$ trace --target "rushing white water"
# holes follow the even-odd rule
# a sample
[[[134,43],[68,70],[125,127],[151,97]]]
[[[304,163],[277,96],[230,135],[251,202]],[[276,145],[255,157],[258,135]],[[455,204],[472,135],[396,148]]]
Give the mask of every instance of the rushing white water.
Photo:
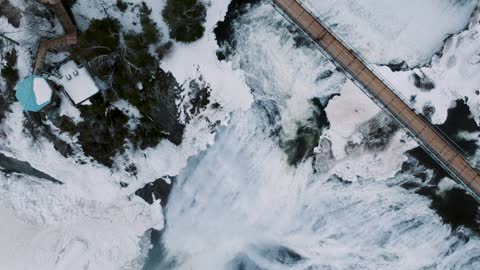
[[[166,210],[166,228],[161,238],[162,253],[148,266],[154,269],[379,269],[387,267],[394,269],[476,269],[480,263],[478,239],[467,230],[452,231],[449,225],[444,225],[434,211],[428,208],[429,199],[403,189],[397,184],[412,176],[400,175],[386,181],[365,180],[348,183],[314,172],[310,158],[295,167],[288,165],[286,153],[279,147],[279,140],[293,137],[298,124],[303,122],[311,115],[312,105],[307,101],[315,96],[324,102],[333,93],[337,92],[344,79],[337,71],[327,79],[318,80],[317,75],[322,71],[335,69],[313,48],[296,48],[292,36],[285,28],[283,19],[267,4],[252,9],[244,18],[236,31],[238,46],[232,60],[236,67],[245,71],[247,84],[252,88],[256,100],[251,109],[245,112],[235,112],[228,126],[219,131],[214,144],[202,154],[192,159],[177,179]]]

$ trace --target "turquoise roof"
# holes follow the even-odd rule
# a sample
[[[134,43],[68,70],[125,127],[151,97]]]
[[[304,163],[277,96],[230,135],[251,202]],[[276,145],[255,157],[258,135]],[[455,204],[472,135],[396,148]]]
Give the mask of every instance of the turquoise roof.
[[[34,78],[40,78],[45,79],[42,77],[34,75],[30,75],[18,83],[15,88],[16,92],[15,96],[24,108],[25,110],[30,111],[36,112],[42,109],[46,106],[51,102],[51,96],[48,101],[41,104],[37,104],[36,99],[34,91]]]

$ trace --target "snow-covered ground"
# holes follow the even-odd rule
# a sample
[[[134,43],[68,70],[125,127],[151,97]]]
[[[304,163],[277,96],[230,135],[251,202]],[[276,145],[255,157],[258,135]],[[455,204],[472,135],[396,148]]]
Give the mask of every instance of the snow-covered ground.
[[[351,45],[372,63],[381,64],[387,64],[393,60],[406,61],[409,66],[423,65],[429,62],[434,53],[442,47],[443,41],[448,35],[457,33],[466,27],[469,21],[470,15],[478,4],[478,0],[466,1],[444,0],[424,0],[420,1],[414,0],[392,1],[368,0],[301,0],[308,6],[315,10],[317,15],[333,28],[335,32]]]
[[[480,89],[480,47],[478,46],[480,39],[479,30],[480,32],[480,10],[476,10],[474,14],[471,18],[467,29],[458,34],[453,36],[447,40],[440,56],[434,56],[431,67],[425,67],[403,72],[392,72],[386,68],[379,69],[389,81],[400,91],[407,97],[412,95],[416,95],[416,101],[414,105],[420,112],[425,105],[430,105],[434,107],[436,111],[432,118],[433,123],[443,123],[447,116],[447,109],[453,104],[456,99],[467,99],[467,103],[471,110],[475,120],[479,125],[480,121],[480,95],[475,92]],[[414,73],[421,76],[425,75],[435,83],[435,88],[429,91],[422,91],[414,86],[412,75]]]
[[[39,143],[34,145],[22,132],[23,115],[21,106],[17,104],[13,108],[13,112],[4,123],[3,128],[7,135],[1,146],[2,153],[27,161],[33,166],[63,181],[65,185],[57,185],[23,176],[1,177],[0,193],[2,194],[0,201],[3,211],[9,211],[8,218],[2,216],[2,220],[12,224],[19,223],[24,225],[0,230],[0,238],[15,240],[11,242],[2,242],[2,246],[17,251],[17,257],[10,256],[10,253],[2,252],[0,260],[12,269],[67,269],[66,265],[74,265],[80,269],[88,265],[97,269],[115,269],[128,263],[139,255],[139,237],[148,229],[152,227],[163,228],[163,218],[161,206],[158,201],[152,207],[137,197],[131,197],[129,191],[119,189],[119,182],[128,177],[124,173],[113,173],[107,168],[89,163],[81,165],[70,159],[65,159],[44,139]],[[25,240],[13,238],[8,235],[24,235],[29,242],[28,247],[23,247]],[[28,253],[30,260],[21,259]]]
[[[477,122],[480,123],[480,96],[474,92],[480,88],[478,35],[480,10],[476,9],[479,1],[453,1],[449,0],[403,1],[398,2],[369,0],[363,1],[343,0],[339,1],[321,0],[304,0],[303,2],[319,17],[325,20],[340,37],[369,62],[375,64],[385,64],[404,61],[410,66],[425,66],[408,71],[392,72],[387,66],[374,66],[404,97],[408,101],[412,95],[416,96],[414,106],[420,113],[425,105],[433,106],[436,110],[432,118],[432,123],[439,124],[445,121],[448,109],[456,99],[468,98],[468,104]],[[428,91],[415,87],[412,74],[425,75],[435,83],[435,88]]]
[[[416,145],[399,131],[383,151],[348,154],[344,152],[347,141],[358,139],[358,127],[380,112],[367,98],[315,49],[296,46],[283,18],[267,3],[249,10],[235,30],[239,46],[229,61],[218,62],[215,52],[217,48],[213,28],[225,16],[229,0],[210,1],[204,39],[189,45],[178,44],[161,65],[183,83],[201,76],[211,88],[211,102],[219,102],[221,110],[207,110],[187,124],[182,145],[176,146],[167,141],[143,152],[128,152],[116,159],[119,166],[135,160],[139,172],[135,178],[120,170],[111,170],[78,156],[74,159],[66,159],[55,151],[52,144],[44,140],[34,144],[22,132],[23,112],[17,103],[1,128],[7,135],[0,143],[0,153],[20,159],[64,182],[61,186],[22,176],[0,176],[0,269],[139,269],[144,253],[141,236],[150,228],[163,229],[164,219],[159,201],[150,206],[131,194],[138,188],[164,175],[179,175],[170,199],[166,219],[169,225],[163,237],[167,257],[149,259],[159,264],[177,261],[170,268],[188,269],[255,269],[254,264],[266,269],[353,268],[375,269],[388,267],[396,269],[414,269],[430,267],[440,269],[478,269],[479,237],[468,230],[452,231],[429,206],[428,199],[398,187],[399,179],[393,177],[405,159],[402,152]],[[335,29],[375,64],[404,59],[410,65],[424,65],[440,47],[447,34],[462,31],[478,1],[379,1],[335,1],[322,0],[314,3],[331,25],[338,23]],[[468,30],[453,37],[441,58],[434,58],[431,68],[423,68],[425,73],[438,73],[431,77],[438,87],[428,93],[419,92],[408,78],[411,71],[393,73],[384,68],[380,69],[404,95],[417,94],[418,106],[430,100],[436,108],[435,121],[441,122],[452,99],[474,89],[477,66],[475,62],[478,19],[474,17]],[[338,94],[325,108],[331,128],[322,136],[331,140],[334,159],[330,172],[315,175],[310,158],[296,167],[287,165],[287,154],[278,145],[278,139],[293,139],[298,125],[310,117],[313,109],[309,100],[315,97],[326,103],[332,94]],[[86,26],[85,16],[102,17],[105,11],[92,0],[78,0],[74,10],[81,28]],[[304,258],[298,264],[280,265],[278,247],[285,247],[300,254]],[[272,126],[264,115],[278,115],[282,133],[271,137]],[[152,1],[153,13],[159,26],[164,25],[159,14],[164,1]],[[30,39],[6,25],[4,18],[0,18],[0,24],[19,40]],[[20,60],[21,77],[28,74],[30,62]],[[218,121],[222,124],[217,136],[211,132],[211,124]],[[62,105],[64,114],[79,116],[74,108]],[[329,179],[333,173],[353,183],[349,184]],[[329,78],[318,79],[320,73],[328,70],[334,72]],[[124,21],[127,25],[139,18],[126,16]],[[120,188],[120,182],[129,182],[128,188]],[[22,47],[18,54],[27,55],[27,49]],[[107,8],[114,17],[121,15]],[[125,110],[129,104],[117,104]]]
[[[416,146],[416,143],[408,139],[403,131],[397,133],[392,139],[392,141],[385,150],[381,152],[363,153],[355,155],[350,155],[344,150],[348,142],[359,143],[366,138],[358,131],[361,124],[371,119],[381,112],[380,108],[376,105],[351,82],[347,82],[343,87],[340,93],[341,95],[332,99],[329,103],[326,109],[327,116],[330,121],[331,125],[330,129],[324,135],[332,144],[332,152],[337,162],[330,172],[346,179],[355,180],[358,176],[366,179],[373,178],[379,180],[393,177],[397,171],[401,168],[402,163],[408,159],[402,153]]]

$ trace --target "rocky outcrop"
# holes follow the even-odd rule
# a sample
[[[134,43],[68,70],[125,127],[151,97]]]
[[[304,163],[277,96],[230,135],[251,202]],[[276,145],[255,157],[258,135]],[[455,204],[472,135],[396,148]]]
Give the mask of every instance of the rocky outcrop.
[[[380,113],[362,125],[360,126],[359,130],[362,135],[364,139],[362,143],[367,150],[374,151],[381,151],[385,149],[388,144],[395,133],[399,128],[395,121],[391,117],[384,113]]]
[[[11,157],[6,156],[0,152],[0,171],[6,174],[16,173],[23,174],[43,179],[50,181],[57,184],[62,184],[64,183],[47,174],[34,168],[27,162],[18,160]]]
[[[11,4],[9,0],[0,0],[0,17],[6,17],[9,24],[11,24],[13,27],[18,28],[20,27],[21,19],[22,17],[21,10]]]
[[[222,48],[217,52],[217,56],[219,60],[224,60],[230,56],[234,51],[236,44],[234,36],[234,27],[236,22],[242,15],[246,14],[251,6],[261,2],[258,0],[233,0],[229,5],[227,13],[223,21],[217,23],[217,25],[214,31],[219,48]]]
[[[152,204],[156,200],[160,199],[162,207],[165,207],[168,201],[169,195],[172,188],[172,184],[171,183],[175,180],[171,177],[166,176],[161,178],[160,178],[151,183],[146,184],[145,186],[137,190],[134,194],[144,199],[147,203]]]

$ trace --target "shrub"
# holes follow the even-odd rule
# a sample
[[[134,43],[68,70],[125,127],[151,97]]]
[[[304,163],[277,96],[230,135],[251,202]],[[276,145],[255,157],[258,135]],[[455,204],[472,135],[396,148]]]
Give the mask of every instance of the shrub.
[[[159,29],[158,29],[157,25],[150,17],[152,11],[148,7],[145,2],[142,2],[139,10],[140,16],[140,21],[142,28],[143,36],[147,43],[150,44],[154,44],[159,42],[160,38],[161,38]]]
[[[159,42],[160,36],[157,26],[150,18],[151,10],[143,2],[140,7],[140,13],[142,25],[142,33],[131,32],[123,33],[120,25],[117,20],[110,18],[99,20],[92,20],[89,29],[80,35],[79,42],[72,55],[78,62],[89,62],[93,75],[106,82],[112,90],[95,96],[91,99],[93,106],[80,106],[81,115],[84,120],[77,125],[79,143],[82,147],[84,154],[109,167],[113,165],[113,155],[125,152],[125,142],[129,139],[135,147],[143,149],[154,146],[165,138],[175,143],[180,144],[183,133],[183,126],[178,123],[178,110],[176,102],[179,86],[174,77],[160,69],[158,58],[150,54],[151,45]],[[124,99],[137,108],[142,116],[140,120],[141,124],[134,130],[129,130],[127,123],[129,119],[123,112],[111,106],[112,102],[119,98]],[[143,87],[141,91],[135,87],[138,82],[142,83]],[[164,48],[166,52],[172,44],[167,44]],[[66,129],[72,128],[67,124]]]
[[[6,61],[6,64],[3,68],[2,66],[1,75],[4,79],[6,83],[6,87],[8,92],[13,91],[15,85],[19,79],[18,69],[16,68],[17,58],[17,53],[15,49],[12,49],[12,50],[6,53],[5,57]]]
[[[171,41],[167,41],[167,42],[157,47],[156,52],[159,59],[162,59],[169,54],[170,51],[173,46],[173,42]]]
[[[129,133],[126,123],[128,122],[128,117],[121,111],[113,107],[100,95],[96,95],[92,100],[93,105],[89,106],[80,106],[81,115],[84,120],[78,124],[78,131],[79,133],[78,140],[82,147],[84,154],[93,158],[103,165],[110,167],[113,165],[113,156],[118,153],[123,153],[125,149],[124,145]]]
[[[116,6],[121,12],[125,12],[127,10],[128,6],[128,4],[121,0],[117,0],[116,2]]]
[[[79,35],[77,47],[74,49],[73,54],[76,59],[81,62],[86,60],[90,60],[96,56],[101,55],[108,54],[118,49],[120,42],[120,25],[117,19],[108,17],[103,19],[94,19],[91,21],[88,29]]]
[[[63,132],[65,132],[72,135],[76,133],[77,132],[77,128],[75,124],[71,118],[67,116],[63,115],[58,119],[58,125],[57,127]]]
[[[176,40],[182,42],[192,42],[201,38],[205,30],[203,24],[206,20],[206,8],[200,0],[167,0],[166,6],[162,13],[164,19],[169,26],[170,30],[170,35]]]

